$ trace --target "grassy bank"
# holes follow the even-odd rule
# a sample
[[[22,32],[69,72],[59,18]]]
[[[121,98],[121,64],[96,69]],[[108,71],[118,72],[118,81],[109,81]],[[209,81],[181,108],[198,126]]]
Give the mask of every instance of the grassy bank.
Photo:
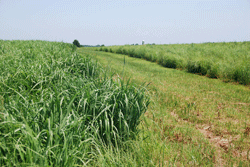
[[[138,84],[144,83],[149,84],[147,88],[151,97],[151,102],[149,108],[145,114],[145,118],[140,126],[141,132],[139,137],[130,148],[129,153],[136,157],[136,161],[128,155],[123,153],[116,158],[110,157],[109,162],[112,161],[115,165],[119,162],[125,166],[209,166],[249,166],[250,152],[250,123],[250,105],[250,92],[249,87],[245,86],[222,82],[218,80],[191,74],[184,71],[176,70],[162,67],[154,63],[118,54],[94,51],[87,48],[82,48],[77,51],[81,54],[88,54],[97,60],[113,74],[115,79],[118,75],[120,76],[129,79]]]
[[[221,43],[214,43],[192,44],[181,44],[159,45],[129,46],[131,45],[120,46],[102,47],[97,50],[102,51],[109,52],[128,55],[134,57],[145,59],[150,61],[155,62],[165,67],[171,68],[175,68],[187,71],[188,72],[197,74],[204,75],[211,78],[222,78],[225,82],[232,81],[237,82],[241,84],[248,85],[250,84],[250,42],[230,42],[226,43],[225,42]]]
[[[85,54],[75,54],[76,47],[70,44],[54,42],[36,41],[0,41],[0,156],[0,166],[99,166],[107,164],[105,159],[101,160],[104,157],[114,153],[127,148],[133,139],[137,138],[138,126],[140,122],[140,118],[145,112],[148,104],[148,100],[143,87],[137,87],[133,84],[119,79],[114,80],[110,78],[99,64],[93,61]]]

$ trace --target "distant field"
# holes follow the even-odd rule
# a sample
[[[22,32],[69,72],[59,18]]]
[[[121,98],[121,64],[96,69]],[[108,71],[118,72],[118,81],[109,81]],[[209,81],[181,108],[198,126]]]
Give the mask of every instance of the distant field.
[[[99,51],[112,52],[112,53],[125,54],[134,57],[145,59],[150,61],[155,62],[165,67],[171,68],[175,68],[187,71],[188,72],[197,74],[204,75],[211,78],[220,78],[227,82],[232,81],[237,82],[241,84],[248,85],[250,84],[250,42],[230,42],[228,43],[224,42],[222,43],[214,43],[192,44],[180,44],[158,45],[130,46],[132,45],[103,47],[99,48]]]

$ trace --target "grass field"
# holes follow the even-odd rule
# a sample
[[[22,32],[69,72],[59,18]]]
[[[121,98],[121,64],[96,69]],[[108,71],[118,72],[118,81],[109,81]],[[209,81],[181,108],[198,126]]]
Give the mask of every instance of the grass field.
[[[125,147],[125,143],[137,137],[140,116],[144,114],[148,105],[148,100],[143,87],[135,87],[132,83],[128,83],[118,79],[114,80],[108,76],[106,73],[99,65],[84,54],[80,55],[76,54],[76,47],[71,44],[60,43],[56,42],[34,41],[0,41],[0,150],[0,166],[86,166],[105,166],[111,163],[101,157],[107,156],[109,152],[114,154],[113,150]]]
[[[250,162],[250,87],[246,86],[222,82],[221,80],[208,78],[204,76],[195,75],[182,71],[169,68],[165,68],[155,63],[118,54],[95,51],[88,48],[82,48],[77,51],[83,54],[89,54],[107,68],[114,77],[119,76],[129,79],[138,84],[146,83],[151,99],[151,103],[145,115],[144,120],[141,125],[141,130],[140,139],[134,140],[135,144],[130,150],[131,154],[138,156],[137,161],[133,166],[249,166]],[[126,160],[121,157],[122,164],[130,164],[130,158],[125,156]]]
[[[214,43],[192,44],[181,44],[159,45],[153,45],[129,46],[131,45],[120,46],[102,47],[97,50],[102,51],[116,53],[128,55],[134,57],[145,59],[150,61],[155,62],[165,67],[171,68],[175,68],[187,71],[188,72],[197,74],[204,75],[211,78],[222,78],[225,82],[233,81],[242,84],[246,85],[250,85],[250,42],[224,42],[222,43]]]
[[[77,48],[72,45],[58,42],[34,41],[0,41],[0,166],[7,166],[159,166],[249,166],[250,162],[250,91],[249,86],[231,83],[226,83],[219,80],[193,74],[171,68],[165,68],[156,63],[119,54],[96,51],[92,48]]]

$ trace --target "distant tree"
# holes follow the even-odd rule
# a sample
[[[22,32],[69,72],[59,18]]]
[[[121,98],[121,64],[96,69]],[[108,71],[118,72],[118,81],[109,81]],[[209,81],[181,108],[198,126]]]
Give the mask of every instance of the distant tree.
[[[138,43],[134,44],[137,45],[138,45]]]
[[[104,47],[106,45],[102,44],[101,47]]]
[[[75,39],[73,42],[74,45],[78,47],[80,47],[81,46],[78,40]]]

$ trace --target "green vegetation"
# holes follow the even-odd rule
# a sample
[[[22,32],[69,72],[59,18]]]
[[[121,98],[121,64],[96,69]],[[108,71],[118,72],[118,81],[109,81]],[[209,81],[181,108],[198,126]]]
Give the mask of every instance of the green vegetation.
[[[184,71],[161,67],[155,63],[118,54],[96,51],[90,48],[82,48],[78,50],[78,54],[89,54],[109,70],[114,77],[121,76],[139,84],[146,83],[151,98],[151,102],[143,120],[140,126],[140,131],[139,136],[129,148],[128,153],[121,151],[110,152],[98,161],[101,165],[106,160],[106,166],[249,166],[250,160],[250,91],[249,86],[223,82],[222,81],[188,73]],[[110,47],[106,49],[116,49],[116,47]],[[124,57],[126,62],[124,68]]]
[[[103,157],[109,154],[115,154],[115,150],[124,150],[128,148],[132,140],[137,138],[138,127],[140,120],[140,116],[145,113],[148,103],[148,99],[145,93],[145,88],[141,87],[137,88],[134,84],[118,79],[114,80],[108,76],[99,65],[84,54],[80,55],[75,52],[76,48],[75,45],[55,42],[35,41],[1,41],[0,42],[0,150],[0,162],[1,166],[80,166],[86,165],[93,166],[109,165]]]
[[[73,44],[39,41],[0,41],[0,166],[249,166],[250,160],[250,91],[249,86],[222,82],[218,80],[191,74],[184,71],[161,67],[155,63],[118,54],[107,52],[115,52],[116,47],[102,47],[106,52],[93,51],[96,48],[76,48]],[[161,53],[166,56],[162,49],[168,46],[149,46],[131,46],[146,49],[152,47],[152,53],[159,47],[155,57]],[[136,85],[146,85],[147,90],[142,86]],[[248,44],[242,43],[242,48]],[[148,96],[151,102],[149,106]],[[179,68],[178,63],[175,68]]]
[[[164,67],[181,69],[189,72],[197,74],[204,75],[211,78],[222,78],[225,82],[234,81],[246,85],[250,85],[250,42],[231,42],[227,43],[223,42],[224,43],[214,43],[192,44],[182,44],[160,45],[155,45],[133,46],[128,45],[122,46],[115,46],[100,48],[99,51],[102,51],[115,53],[128,55],[134,57],[145,59],[154,62],[156,62]]]
[[[78,40],[75,39],[73,42],[73,45],[77,46],[75,47],[80,47],[81,46]]]

